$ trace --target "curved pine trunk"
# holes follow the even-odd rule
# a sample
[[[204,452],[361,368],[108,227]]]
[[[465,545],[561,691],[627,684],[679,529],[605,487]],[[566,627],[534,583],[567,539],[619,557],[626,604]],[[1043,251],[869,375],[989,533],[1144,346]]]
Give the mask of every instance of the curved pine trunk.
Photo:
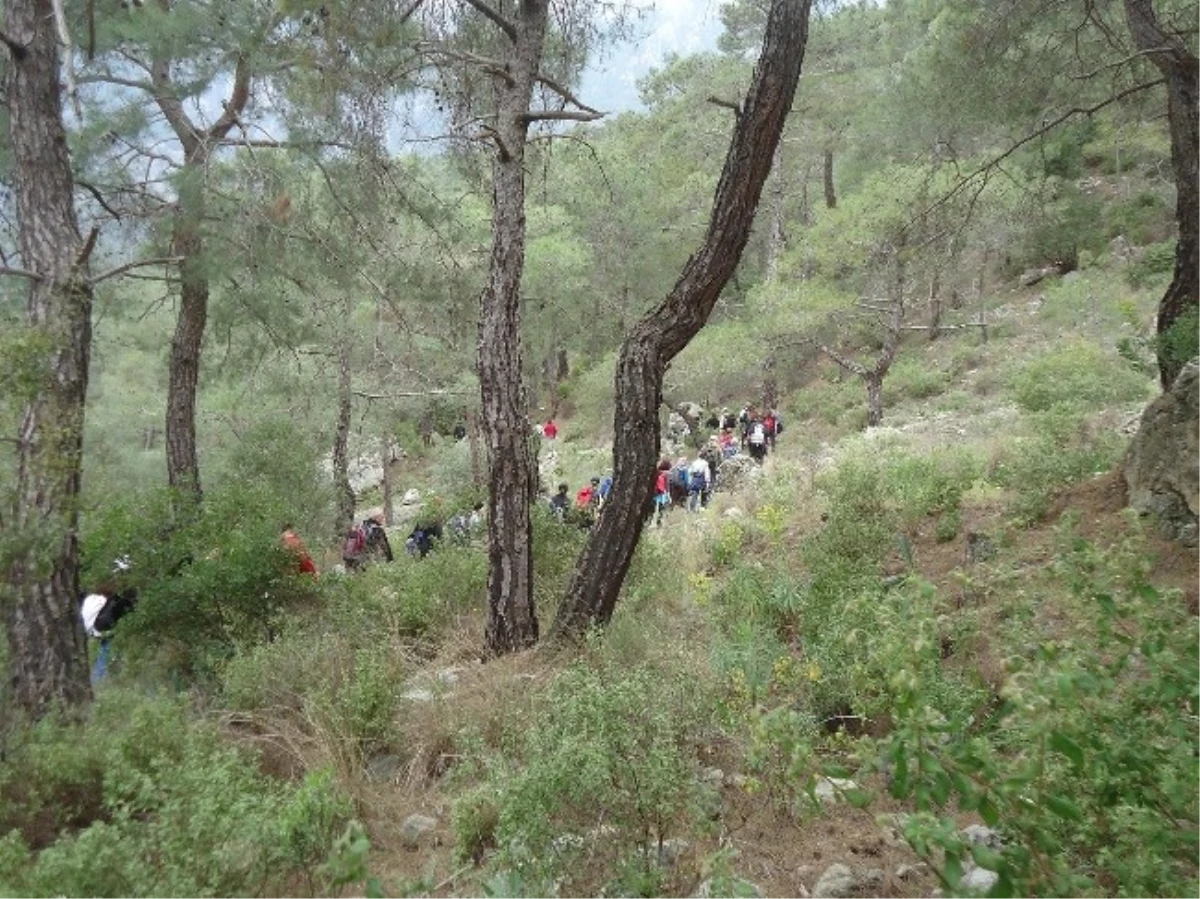
[[[15,201],[23,267],[39,276],[30,280],[27,308],[29,328],[46,340],[46,352],[24,406],[17,446],[16,505],[6,525],[17,549],[7,570],[10,594],[1,605],[8,646],[9,698],[30,717],[40,717],[56,704],[79,705],[90,699],[84,636],[78,612],[79,576],[78,528],[84,415],[90,351],[92,289],[83,268],[89,248],[82,248],[74,206],[72,176],[61,112],[60,67],[51,0],[6,0],[4,31],[22,50],[8,50],[5,78]]]
[[[665,368],[705,324],[721,292],[741,259],[797,84],[807,36],[810,0],[773,0],[761,54],[746,100],[740,110],[715,196],[713,212],[703,246],[688,261],[677,284],[661,305],[635,325],[623,344],[616,373],[616,405],[614,431],[614,484],[577,564],[569,589],[553,625],[552,636],[556,641],[577,640],[590,625],[608,623],[650,509],[660,437],[659,409]]]
[[[1198,155],[1200,151],[1200,92],[1198,85],[1200,62],[1178,36],[1164,31],[1157,20],[1151,0],[1125,0],[1127,22],[1134,43],[1160,71],[1166,83],[1173,172],[1177,193],[1176,219],[1179,231],[1173,278],[1159,304],[1156,328],[1161,337],[1187,310],[1197,308],[1200,267],[1200,190],[1198,186]],[[1161,344],[1158,353],[1161,386],[1168,390],[1188,359],[1171,359]]]

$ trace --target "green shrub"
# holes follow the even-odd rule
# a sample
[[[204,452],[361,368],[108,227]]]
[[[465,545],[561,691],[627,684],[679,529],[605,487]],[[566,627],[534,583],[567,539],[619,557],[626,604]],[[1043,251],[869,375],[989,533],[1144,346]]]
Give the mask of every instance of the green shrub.
[[[1008,442],[998,453],[989,476],[990,482],[1016,492],[1009,509],[1022,522],[1036,521],[1046,513],[1055,494],[1064,488],[1096,474],[1110,470],[1123,452],[1126,442],[1123,436],[1114,432],[1091,433],[1081,415],[1071,407],[1058,406],[1030,417],[1031,436],[1018,437]]]
[[[1161,593],[1148,583],[1149,562],[1136,540],[1104,552],[1064,531],[1052,582],[1059,631],[1070,625],[1069,639],[1029,634],[1009,659],[1002,712],[984,729],[967,732],[930,712],[925,680],[912,667],[897,671],[896,726],[885,745],[894,797],[917,805],[903,830],[907,839],[952,889],[958,883],[967,855],[1000,875],[997,895],[1193,895],[1198,889],[1195,849],[1200,783],[1195,757],[1200,665],[1193,615],[1179,597]],[[954,818],[964,811],[976,812],[988,826],[1001,828],[1005,843],[996,850],[968,845]]]
[[[272,781],[258,773],[256,759],[224,742],[212,727],[190,718],[183,702],[145,696],[111,686],[99,696],[85,725],[46,720],[16,736],[2,764],[4,793],[0,808],[0,829],[9,834],[0,850],[0,892],[28,895],[255,895],[294,888],[296,875],[314,876],[350,811],[349,801],[337,793],[328,775],[316,773],[297,786]],[[44,813],[65,792],[90,796],[88,819],[57,813],[49,825]]]
[[[942,393],[947,389],[950,383],[949,373],[916,356],[902,356],[890,369],[884,381],[884,402],[888,407],[906,399],[913,400],[927,399]]]
[[[207,493],[204,504],[190,515],[172,513],[173,497],[166,491],[132,496],[89,515],[83,542],[84,582],[94,586],[110,579],[113,558],[128,554],[133,567],[117,580],[140,591],[137,611],[123,620],[116,637],[127,664],[153,664],[167,656],[173,677],[209,678],[221,660],[230,656],[236,646],[269,639],[284,611],[302,604],[317,586],[312,579],[294,576],[292,559],[279,542],[282,525],[288,521],[288,509],[273,495],[252,485],[236,485]]]
[[[1146,400],[1152,386],[1148,380],[1094,345],[1079,340],[1062,345],[1042,356],[1025,363],[1009,374],[1009,386],[1018,405],[1029,412],[1044,412],[1059,404],[1092,410],[1107,404],[1131,403]]]
[[[1183,312],[1167,330],[1157,338],[1157,345],[1164,358],[1181,366],[1200,354],[1200,311],[1194,306]]]
[[[563,892],[590,893],[599,886],[585,880],[588,872],[571,864],[586,847],[591,855],[609,855],[612,861],[639,851],[646,865],[659,841],[687,826],[696,814],[699,801],[694,755],[695,736],[707,718],[698,689],[684,676],[647,667],[629,672],[580,662],[561,674],[549,691],[541,712],[519,738],[518,765],[496,770],[489,783],[500,809],[495,827],[496,867],[511,869],[529,883],[547,884],[557,876]],[[475,793],[459,817],[464,823],[458,852],[465,856],[472,852],[471,840],[484,829],[476,826],[479,797]]]
[[[1176,254],[1177,240],[1168,240],[1146,246],[1139,257],[1132,261],[1125,269],[1125,277],[1130,286],[1136,289],[1146,288],[1156,284],[1166,284],[1173,272]]]

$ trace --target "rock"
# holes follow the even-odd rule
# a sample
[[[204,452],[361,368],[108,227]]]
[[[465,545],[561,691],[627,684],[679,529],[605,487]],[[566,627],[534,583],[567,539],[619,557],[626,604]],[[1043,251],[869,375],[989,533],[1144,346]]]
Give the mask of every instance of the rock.
[[[1031,286],[1038,283],[1048,276],[1058,271],[1052,267],[1044,267],[1035,269],[1028,269],[1021,274],[1018,280],[1019,285],[1023,287]]]
[[[676,443],[684,443],[691,432],[688,422],[680,415],[676,412],[672,412],[669,417],[666,429],[667,438]]]
[[[962,835],[973,845],[978,845],[993,849],[1000,849],[1004,843],[996,831],[983,825],[970,825],[961,831]]]
[[[812,899],[846,899],[846,897],[876,897],[880,892],[887,875],[880,869],[874,868],[856,873],[842,864],[830,864],[812,891]]]
[[[1065,274],[1062,279],[1064,283],[1069,283],[1079,279],[1080,275],[1078,271],[1070,271]]]
[[[366,776],[369,781],[380,782],[392,781],[398,773],[401,763],[400,758],[393,754],[384,754],[373,757],[367,762],[365,770]]]
[[[928,866],[922,862],[917,864],[906,864],[898,866],[895,872],[896,879],[901,880],[911,880],[922,876],[929,872]]]
[[[764,893],[758,885],[746,880],[735,877],[728,878],[709,878],[701,882],[693,896],[697,899],[710,899],[710,897],[753,897],[763,897]]]
[[[730,507],[724,512],[724,517],[733,520],[738,520],[744,518],[746,513],[740,507]]]
[[[1200,421],[1200,394],[1198,390],[1198,361],[1194,359],[1183,368],[1170,389],[1151,402],[1142,415],[1139,430],[1131,443],[1122,466],[1130,506],[1155,518],[1162,533],[1191,547],[1197,546],[1197,514],[1200,509],[1200,472],[1196,463],[1200,445],[1196,432]]]
[[[700,778],[703,782],[719,786],[723,784],[725,780],[725,772],[717,766],[701,769]]]
[[[1128,262],[1130,254],[1130,246],[1128,241],[1124,235],[1118,235],[1110,241],[1109,247],[1109,251],[1114,260],[1122,262]]]
[[[436,676],[438,681],[443,684],[450,685],[457,683],[460,678],[460,673],[463,669],[459,667],[451,667],[438,672]]]
[[[851,780],[838,778],[822,777],[817,780],[814,790],[814,795],[818,801],[824,804],[834,803],[840,799],[842,792],[853,789],[857,789],[857,784]]]
[[[974,564],[992,559],[996,552],[995,547],[990,537],[985,534],[974,532],[968,532],[966,536],[967,548],[967,564]]]
[[[663,841],[657,848],[657,856],[658,864],[663,867],[671,867],[675,865],[683,854],[687,851],[690,845],[687,840],[680,838],[672,838]]]
[[[975,893],[985,893],[1000,880],[997,873],[981,867],[975,867],[962,877],[958,889]]]
[[[438,820],[424,815],[414,814],[407,817],[401,824],[401,842],[406,849],[415,850],[419,848],[422,842],[429,840],[428,836],[437,826]]]
[[[694,402],[685,402],[679,404],[675,407],[675,411],[684,419],[692,431],[697,431],[704,415],[703,407]]]
[[[412,702],[425,703],[432,702],[435,698],[434,694],[431,690],[423,688],[415,688],[404,691],[400,696],[404,699]]]
[[[758,464],[747,455],[738,454],[722,462],[718,468],[717,485],[721,491],[736,490],[741,486],[754,481],[761,477],[762,470]]]
[[[420,492],[415,488],[411,488],[405,492],[401,501],[401,504],[406,506],[419,504],[421,497]]]

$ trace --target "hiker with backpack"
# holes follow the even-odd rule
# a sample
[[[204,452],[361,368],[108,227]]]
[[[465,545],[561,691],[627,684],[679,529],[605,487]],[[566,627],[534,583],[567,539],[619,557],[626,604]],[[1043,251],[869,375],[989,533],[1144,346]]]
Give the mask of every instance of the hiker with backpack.
[[[656,470],[655,491],[653,513],[654,525],[661,527],[666,508],[671,503],[669,479],[671,464],[669,460],[665,458],[659,462]]]
[[[417,524],[405,542],[406,550],[410,556],[422,559],[435,547],[435,541],[441,541],[443,534],[441,525],[435,522],[429,522],[422,524]]]
[[[703,456],[699,456],[691,464],[689,468],[688,497],[688,510],[694,512],[707,506],[709,494],[709,488],[712,476],[709,464]]]
[[[761,464],[765,459],[767,451],[767,444],[766,429],[761,421],[753,420],[750,426],[747,439],[750,457]]]
[[[319,572],[303,541],[296,533],[292,524],[286,523],[280,538],[284,547],[295,560],[295,573],[317,576]]]
[[[131,587],[120,591],[115,577],[80,600],[80,614],[86,635],[99,641],[99,648],[91,670],[90,681],[93,686],[106,678],[112,661],[110,643],[116,626],[120,619],[135,609],[137,602],[137,589]],[[122,557],[115,562],[114,575],[118,576],[129,569],[128,557]]]
[[[558,484],[558,492],[550,499],[549,503],[550,511],[560,522],[564,520],[567,512],[570,507],[570,500],[568,494],[569,486],[566,482]]]
[[[681,456],[670,470],[669,475],[669,488],[671,503],[686,508],[689,496],[689,461],[686,456]]]

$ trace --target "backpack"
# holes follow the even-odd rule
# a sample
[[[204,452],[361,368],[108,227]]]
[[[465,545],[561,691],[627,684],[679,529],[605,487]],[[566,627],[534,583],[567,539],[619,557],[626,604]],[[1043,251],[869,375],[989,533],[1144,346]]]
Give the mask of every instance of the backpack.
[[[749,438],[749,442],[755,445],[759,445],[765,442],[765,432],[762,424],[756,422],[753,426]]]
[[[349,531],[344,542],[342,550],[343,559],[352,560],[356,560],[361,556],[365,549],[366,545],[366,535],[364,529],[359,525],[355,525]]]

